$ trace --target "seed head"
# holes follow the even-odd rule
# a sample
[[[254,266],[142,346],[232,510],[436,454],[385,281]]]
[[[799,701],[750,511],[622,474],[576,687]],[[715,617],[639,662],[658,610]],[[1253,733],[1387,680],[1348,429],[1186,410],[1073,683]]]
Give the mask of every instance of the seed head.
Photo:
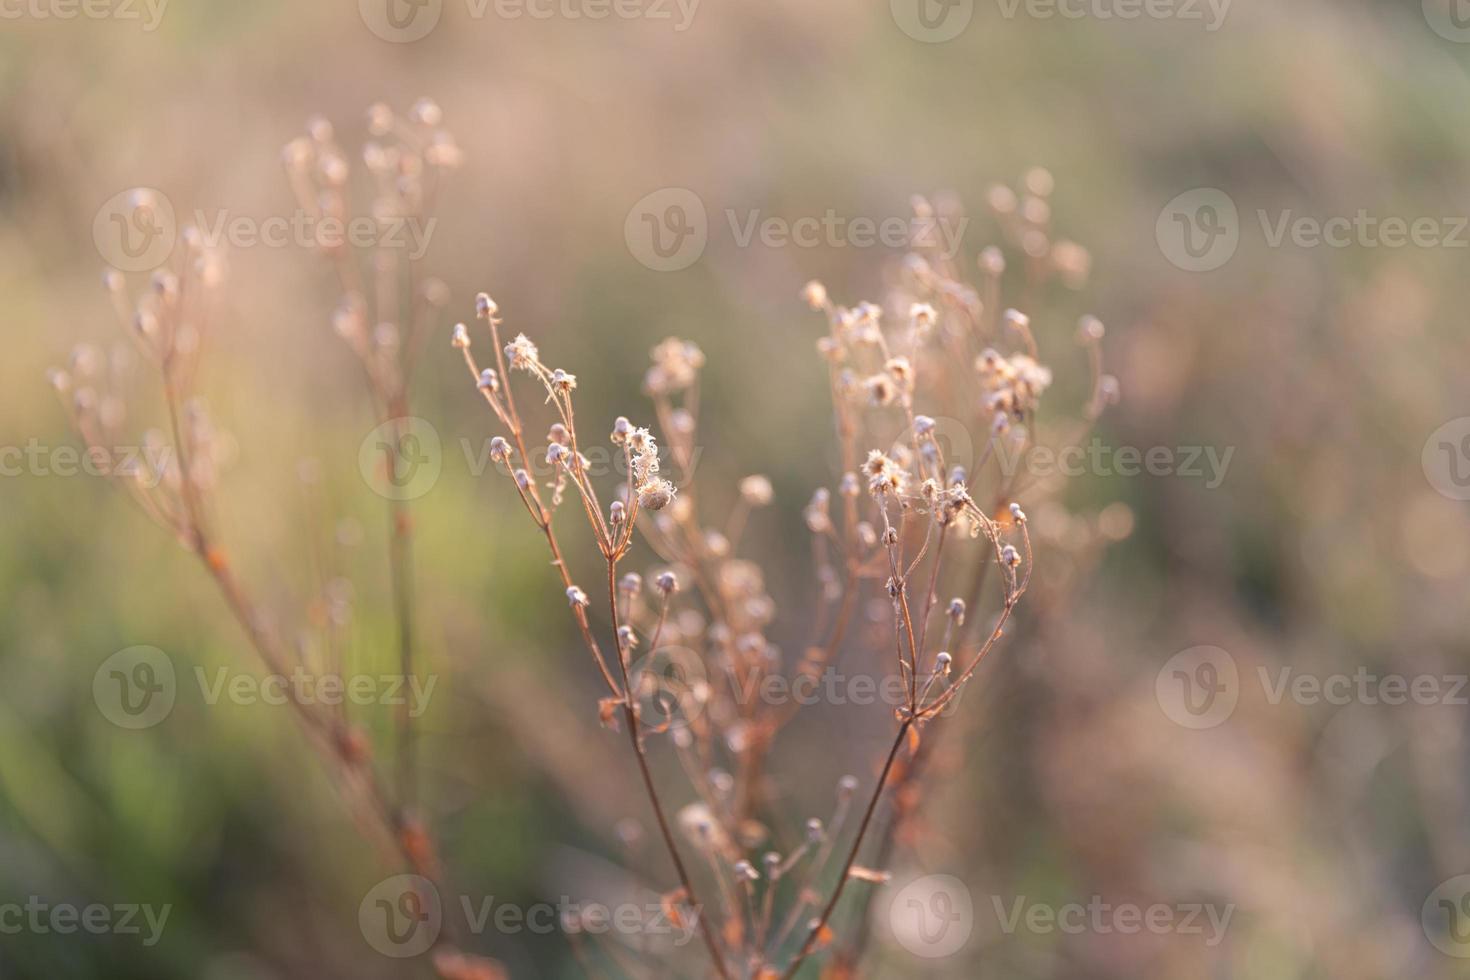
[[[576,388],[576,376],[558,368],[553,371],[552,376],[552,383],[553,387],[562,392],[568,392]]]
[[[1027,519],[1026,515],[1018,503],[1012,502],[1009,507],[1009,511],[1013,519],[1018,523],[1024,524]]]
[[[624,575],[620,581],[620,586],[621,590],[631,595],[636,595],[641,591],[642,585],[642,578],[637,572],[629,572]]]
[[[806,823],[805,828],[808,841],[814,844],[819,844],[825,839],[825,829],[821,820],[816,818],[811,818]]]
[[[951,654],[942,650],[936,655],[935,664],[936,672],[948,674],[952,661]]]
[[[814,311],[824,309],[828,301],[828,295],[825,286],[817,280],[811,280],[803,287],[802,296]]]
[[[380,102],[372,105],[368,111],[369,130],[372,135],[379,136],[387,135],[392,130],[394,119],[394,113],[388,105]]]
[[[676,575],[671,570],[666,570],[659,573],[655,579],[655,586],[658,591],[664,595],[667,596],[676,591],[678,584]]]
[[[490,447],[490,456],[493,462],[506,462],[511,456],[513,451],[509,443],[504,437],[496,436],[491,440]]]
[[[769,505],[773,498],[773,488],[768,478],[762,475],[753,475],[745,478],[740,482],[739,487],[742,498],[752,506],[759,507]]]
[[[839,800],[843,800],[850,799],[858,787],[858,781],[856,777],[851,775],[845,775],[838,780],[837,793]]]
[[[505,346],[505,353],[510,363],[510,369],[530,371],[539,363],[539,352],[536,346],[523,333],[517,335],[515,339]]]
[[[482,319],[487,319],[492,318],[498,314],[498,307],[494,300],[486,293],[482,292],[476,296],[476,312],[478,317]]]
[[[626,521],[626,508],[622,501],[618,500],[614,500],[609,507],[609,520],[615,526],[620,525]]]
[[[420,98],[412,108],[411,113],[413,120],[428,127],[436,127],[442,123],[442,108],[430,98]]]
[[[466,327],[464,323],[459,323],[454,326],[452,341],[452,346],[459,349],[468,349],[471,345],[471,340]]]
[[[919,415],[915,417],[913,425],[916,435],[923,437],[930,435],[934,430],[936,424],[934,418],[924,415]]]
[[[1018,551],[1011,545],[1006,545],[1003,549],[1001,555],[1001,561],[1009,567],[1014,568],[1018,566],[1021,562],[1021,557]]]
[[[486,368],[481,372],[478,384],[479,389],[494,393],[498,391],[499,387],[499,381],[496,372],[492,369]]]
[[[876,497],[887,493],[898,494],[902,493],[908,478],[907,472],[888,456],[879,450],[871,450],[864,465],[864,470],[868,478],[869,490]]]
[[[676,492],[674,487],[669,481],[661,479],[652,479],[638,488],[637,495],[639,507],[652,511],[658,511],[669,505],[673,500]]]
[[[889,359],[885,364],[885,371],[902,387],[906,389],[912,385],[913,379],[913,371],[911,363],[907,357],[900,356]]]
[[[736,862],[733,868],[734,872],[738,879],[748,882],[753,882],[759,879],[760,875],[748,860],[741,860]]]
[[[963,623],[966,611],[966,604],[963,599],[956,597],[950,601],[948,608],[948,615],[954,620],[957,625]]]
[[[809,529],[816,534],[824,533],[831,529],[831,523],[829,510],[830,502],[830,492],[825,488],[817,488],[804,511],[804,517]]]
[[[574,585],[566,588],[566,595],[569,602],[570,606],[586,608],[589,604],[589,600],[585,593],[578,587]]]

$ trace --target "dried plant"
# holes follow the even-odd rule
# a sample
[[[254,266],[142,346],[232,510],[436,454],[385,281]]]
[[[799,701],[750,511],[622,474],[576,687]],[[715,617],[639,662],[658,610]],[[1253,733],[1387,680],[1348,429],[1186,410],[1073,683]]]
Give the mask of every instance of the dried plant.
[[[763,474],[746,477],[722,523],[701,518],[702,493],[694,481],[703,352],[692,342],[671,338],[655,346],[644,384],[656,426],[615,419],[608,437],[622,482],[599,492],[574,407],[577,376],[549,364],[526,334],[505,341],[498,306],[484,293],[475,302],[490,337],[494,365],[478,363],[468,327],[457,324],[452,340],[501,428],[489,453],[547,545],[569,609],[606,693],[598,704],[598,721],[625,733],[678,884],[662,896],[671,917],[697,923],[712,970],[721,977],[791,978],[815,954],[831,952],[834,973],[855,970],[867,931],[859,924],[845,950],[837,944],[835,913],[851,882],[881,884],[903,820],[914,812],[924,765],[943,720],[1007,629],[1034,573],[1032,528],[1018,497],[1047,501],[1057,490],[1014,464],[1038,439],[1039,409],[1054,381],[1025,314],[1001,305],[1004,253],[992,246],[978,256],[978,287],[920,231],[883,304],[836,305],[820,283],[809,283],[803,297],[827,322],[817,347],[826,364],[842,472],[834,490],[819,487],[803,510],[814,558],[810,641],[798,661],[787,664],[772,637],[779,615],[760,566],[739,553],[752,512],[772,504],[775,490]],[[147,436],[148,463],[112,472],[146,512],[200,559],[268,670],[284,674],[304,655],[283,640],[240,581],[210,517],[224,448],[195,390],[221,264],[196,234],[186,231],[176,269],[159,272],[134,305],[118,272],[106,277],[116,310],[139,351],[159,369],[170,432]],[[795,718],[800,700],[762,697],[770,682],[814,685],[839,662],[880,673],[896,693],[892,739],[868,789],[853,775],[839,779],[832,813],[803,821],[800,839],[783,841],[771,765],[776,737]],[[384,466],[395,473],[410,405],[410,378],[447,290],[410,259],[384,247],[371,256],[370,290],[349,247],[326,247],[344,295],[333,322],[364,368],[377,419],[400,437],[386,444]],[[348,790],[343,796],[403,866],[435,883],[442,878],[430,835],[416,815],[413,734],[408,715],[398,718],[395,777],[380,774],[368,737],[339,710],[292,698],[294,712]],[[406,120],[374,106],[364,158],[376,187],[373,215],[381,219],[429,213],[439,174],[460,161],[432,103],[420,102]],[[1088,254],[1049,232],[1050,175],[1033,170],[1021,194],[998,188],[988,202],[1025,258],[1023,289],[1029,306],[1053,278],[1075,287],[1087,278]],[[347,166],[329,125],[317,120],[284,153],[287,172],[303,209],[316,218],[348,219]],[[54,377],[89,448],[117,443],[125,413],[96,351],[84,348]],[[390,498],[390,566],[401,673],[414,671],[412,524],[405,503]],[[1101,368],[1101,323],[1088,316],[1079,330],[1091,373],[1090,397],[1063,441],[1079,439],[1118,390]],[[601,569],[596,587],[578,585],[561,542],[557,517],[568,507],[590,528]],[[672,812],[652,773],[650,742],[667,735],[695,799]],[[444,941],[433,959],[441,977],[493,977],[500,967]],[[915,229],[958,217],[954,204],[915,199]],[[657,557],[648,582],[627,567],[637,548]],[[522,412],[544,398],[547,418],[535,424]],[[531,424],[549,426],[534,460]],[[887,626],[858,612],[882,602]],[[518,403],[513,388],[529,382],[537,398]],[[341,663],[329,616],[324,647]],[[957,453],[954,425],[978,453]],[[543,461],[552,475],[544,485],[532,475]],[[618,956],[623,973],[645,969]]]
[[[1016,500],[1025,478],[1011,464],[1034,440],[1038,404],[1052,381],[1024,313],[999,307],[1003,254],[992,247],[980,255],[981,289],[965,284],[955,263],[924,247],[918,236],[888,305],[836,306],[816,281],[803,294],[829,327],[817,347],[827,361],[842,465],[835,515],[831,490],[819,488],[805,508],[815,562],[814,641],[797,664],[785,665],[769,636],[777,611],[758,565],[736,554],[750,510],[772,503],[772,483],[762,475],[747,476],[722,531],[701,520],[694,473],[701,350],[673,337],[655,346],[645,382],[661,436],[620,416],[609,434],[624,482],[600,495],[574,410],[575,375],[550,365],[525,333],[504,342],[498,305],[484,293],[476,312],[489,330],[494,366],[480,367],[467,326],[456,325],[453,342],[504,432],[492,440],[491,454],[547,544],[584,644],[607,690],[598,710],[601,723],[625,729],[658,827],[678,880],[664,905],[697,920],[713,969],[719,976],[792,977],[809,957],[833,944],[832,917],[850,881],[884,882],[887,872],[857,863],[888,787],[918,780],[928,729],[955,701],[1005,630],[1032,577],[1033,549],[1027,516]],[[773,703],[758,694],[773,677],[813,683],[844,651],[855,611],[869,590],[880,590],[890,607],[887,669],[901,691],[891,745],[872,786],[860,801],[856,778],[843,778],[831,820],[808,819],[804,838],[785,853],[773,849],[767,771],[773,740],[795,713],[795,702]],[[1024,198],[1002,189],[990,200],[1027,256],[1028,295],[1057,275],[1077,284],[1086,276],[1086,252],[1048,233],[1050,175],[1034,171]],[[605,574],[598,601],[575,582],[557,532],[557,517],[565,507],[580,513],[591,529]],[[671,819],[648,762],[648,739],[668,733],[697,799]],[[537,484],[525,419],[512,389],[519,373],[551,408],[544,452],[552,480]],[[1101,373],[1101,324],[1089,316],[1078,333],[1089,354],[1092,382],[1081,431],[1116,394],[1116,382]],[[949,457],[936,416],[942,414],[983,435],[983,450],[968,469]],[[619,573],[639,538],[664,565],[654,576],[651,602],[637,572]],[[695,659],[671,678],[644,668],[666,643]],[[999,605],[982,609],[983,586],[991,574],[998,579]],[[675,610],[680,583],[693,586],[699,605]],[[684,853],[691,848],[709,872],[698,885]],[[916,228],[936,218],[932,204],[916,199]],[[664,473],[657,439],[666,441],[675,473]],[[778,908],[778,892],[788,879],[797,885],[785,908]]]
[[[324,581],[306,606],[327,612],[304,617],[319,631],[325,662],[307,664],[310,642],[289,643],[240,579],[217,532],[213,516],[219,471],[228,459],[230,440],[214,428],[195,386],[225,266],[193,227],[184,229],[174,268],[154,273],[149,289],[134,301],[120,272],[109,270],[104,280],[121,325],[145,360],[158,369],[169,426],[167,433],[151,430],[144,436],[145,458],[109,471],[151,518],[200,559],[268,671],[279,676],[309,665],[341,677],[344,655],[340,631],[350,613],[340,580]],[[317,236],[338,277],[344,295],[331,323],[360,361],[377,420],[392,431],[382,463],[390,476],[398,471],[410,406],[410,384],[417,357],[448,297],[444,283],[423,276],[420,256],[409,255],[387,236],[378,236],[365,259],[371,270],[370,289],[359,266],[360,256],[346,238]],[[368,734],[346,716],[344,703],[306,699],[286,684],[287,701],[344,786],[344,797],[362,825],[396,856],[396,862],[435,884],[443,877],[430,835],[417,812],[413,720],[406,697],[396,718],[395,771],[391,781],[380,772]],[[369,129],[375,138],[362,153],[374,186],[371,219],[378,224],[422,219],[432,211],[440,178],[459,164],[459,150],[441,124],[441,111],[433,101],[420,100],[405,119],[381,103],[369,111]],[[309,136],[290,142],[282,157],[302,211],[317,225],[330,218],[344,229],[354,221],[347,188],[350,168],[328,121],[317,117],[308,124]],[[94,347],[82,347],[72,356],[71,371],[52,371],[51,382],[65,397],[75,427],[99,460],[112,458],[106,447],[121,444],[125,398],[108,387],[115,379]],[[412,520],[405,500],[389,493],[389,568],[396,620],[400,676],[414,676]],[[499,971],[490,961],[461,954],[445,943],[435,960],[442,977],[494,977]],[[156,204],[143,197],[132,204],[145,212]],[[302,477],[314,481],[310,466]]]

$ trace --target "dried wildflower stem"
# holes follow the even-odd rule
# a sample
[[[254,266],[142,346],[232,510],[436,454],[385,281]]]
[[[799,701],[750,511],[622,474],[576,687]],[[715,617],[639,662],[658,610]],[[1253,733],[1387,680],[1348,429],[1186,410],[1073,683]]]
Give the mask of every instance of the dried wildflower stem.
[[[626,658],[620,654],[619,660],[624,692],[622,707],[630,742],[634,752],[647,796],[654,813],[661,837],[674,865],[682,889],[690,905],[694,908],[701,934],[718,973],[723,980],[730,980],[724,958],[705,910],[698,900],[693,885],[673,836],[648,764]],[[607,583],[615,641],[621,624],[618,613],[616,572],[617,558],[610,556],[607,562]],[[664,618],[661,614],[659,625],[661,631]],[[666,596],[664,612],[668,612]]]
[[[815,949],[828,922],[841,898],[851,871],[881,798],[893,766],[914,722],[913,717],[907,717],[899,724],[895,737],[844,862],[831,896],[816,920],[802,946],[782,975],[782,980],[791,980],[805,960]]]
[[[573,583],[553,528],[553,512],[543,503],[534,479],[524,488],[514,480],[529,511],[545,537],[569,598],[583,638],[621,711],[642,782],[663,841],[673,863],[685,903],[692,907],[703,939],[718,975],[724,980],[731,978],[713,929],[674,838],[648,762],[624,644],[618,599],[617,566],[631,546],[639,510],[639,494],[634,492],[632,460],[628,461],[629,495],[626,530],[610,532],[578,449],[575,418],[569,390],[560,392],[533,352],[517,363],[542,381],[567,433],[569,462],[565,464],[606,563],[607,592],[621,686],[612,675],[589,625],[585,597]],[[481,389],[498,418],[507,426],[523,460],[530,460],[499,334],[499,322],[493,302],[484,294],[476,300],[482,317],[489,323],[499,377],[505,379],[503,404],[494,391]],[[457,329],[456,342],[473,377],[481,376],[466,338]],[[667,612],[667,594],[659,625],[660,632]]]
[[[484,392],[484,397],[509,431],[523,460],[529,460],[522,425],[506,370],[498,329],[499,319],[492,314],[488,316],[499,376],[506,379],[503,404],[489,392]],[[512,479],[522,500],[536,525],[544,537],[565,590],[575,586],[552,524],[552,515],[543,503],[533,479],[525,489]],[[573,612],[583,639],[612,695],[621,698],[622,692],[607,665],[603,654],[592,632],[585,609],[574,605]],[[461,352],[472,376],[478,379],[481,373],[469,348],[465,345]]]
[[[204,507],[191,474],[192,448],[179,419],[180,392],[174,377],[176,365],[171,354],[162,358],[163,392],[181,472],[180,491],[185,503],[185,520],[181,531],[191,551],[197,555],[267,670],[277,674],[286,674],[291,667],[261,624],[260,616],[239,582],[228,561],[207,530]],[[288,701],[313,743],[328,762],[338,767],[343,784],[359,787],[368,804],[360,814],[381,833],[384,845],[422,876],[437,882],[439,874],[421,850],[411,843],[403,816],[384,790],[375,768],[355,751],[350,734],[336,718],[303,701],[288,689]]]

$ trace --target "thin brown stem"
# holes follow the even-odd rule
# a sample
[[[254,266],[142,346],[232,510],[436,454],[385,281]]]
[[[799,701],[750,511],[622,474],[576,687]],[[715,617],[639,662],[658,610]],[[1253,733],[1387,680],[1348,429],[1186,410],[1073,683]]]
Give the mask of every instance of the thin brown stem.
[[[898,754],[913,723],[912,718],[906,718],[900,724],[878,780],[830,898],[812,927],[800,950],[782,975],[782,980],[791,980],[805,960],[814,950],[827,923],[839,902],[869,827]]]

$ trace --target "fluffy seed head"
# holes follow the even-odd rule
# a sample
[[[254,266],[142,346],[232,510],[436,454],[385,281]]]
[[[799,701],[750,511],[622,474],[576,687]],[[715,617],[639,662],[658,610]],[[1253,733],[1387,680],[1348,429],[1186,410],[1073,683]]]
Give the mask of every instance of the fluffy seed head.
[[[661,479],[652,479],[638,488],[637,495],[639,507],[652,511],[658,511],[669,505],[673,501],[676,492],[674,487],[669,481]]]

